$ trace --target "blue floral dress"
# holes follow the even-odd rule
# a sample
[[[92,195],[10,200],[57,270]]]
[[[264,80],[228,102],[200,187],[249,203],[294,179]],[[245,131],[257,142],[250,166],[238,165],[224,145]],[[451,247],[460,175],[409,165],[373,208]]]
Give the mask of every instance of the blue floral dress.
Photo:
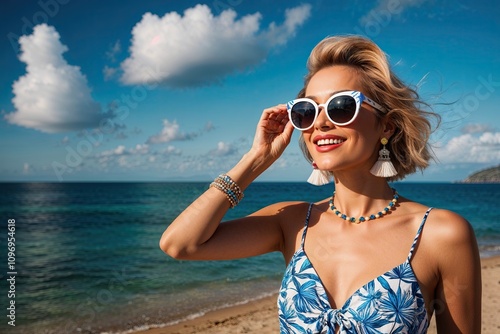
[[[319,277],[304,251],[304,245],[312,204],[309,208],[302,237],[301,246],[293,256],[286,270],[282,282],[278,299],[278,304],[280,327],[280,333],[284,334],[293,333],[311,333],[334,334],[338,328],[338,334],[365,333],[404,333],[409,334],[426,333],[429,323],[422,293],[410,263],[411,258],[431,207],[425,214],[415,237],[406,261],[374,279],[369,282],[352,294],[340,309],[331,309],[325,289]]]

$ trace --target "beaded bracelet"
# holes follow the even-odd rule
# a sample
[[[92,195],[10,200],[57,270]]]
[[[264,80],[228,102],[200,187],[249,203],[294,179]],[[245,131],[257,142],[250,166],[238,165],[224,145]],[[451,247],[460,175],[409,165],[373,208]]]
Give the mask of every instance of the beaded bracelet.
[[[244,195],[240,188],[229,176],[225,174],[220,174],[210,185],[210,187],[213,187],[221,191],[225,194],[228,199],[230,203],[230,207],[233,208],[240,202]]]

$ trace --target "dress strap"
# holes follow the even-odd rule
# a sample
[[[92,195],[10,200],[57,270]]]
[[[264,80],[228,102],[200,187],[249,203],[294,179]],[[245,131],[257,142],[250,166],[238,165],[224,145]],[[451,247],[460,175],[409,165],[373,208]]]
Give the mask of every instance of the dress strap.
[[[301,246],[302,248],[304,247],[305,239],[307,231],[309,221],[310,217],[310,216],[312,209],[314,203],[310,203],[307,213],[307,215],[305,221],[305,225],[303,230],[301,242]]]
[[[431,206],[425,213],[423,218],[416,235],[413,241],[407,260],[409,262],[411,259],[414,252],[414,250],[418,241],[423,228],[427,218],[430,212],[433,208]]]

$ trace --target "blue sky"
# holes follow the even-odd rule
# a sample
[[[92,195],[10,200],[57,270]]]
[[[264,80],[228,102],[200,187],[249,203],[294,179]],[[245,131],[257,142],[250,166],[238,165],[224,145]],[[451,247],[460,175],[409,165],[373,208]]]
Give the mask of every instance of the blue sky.
[[[374,40],[389,56],[393,69],[405,82],[419,87],[419,93],[443,116],[443,124],[431,137],[437,159],[426,171],[407,177],[407,181],[453,181],[463,179],[471,172],[500,164],[500,26],[498,1],[436,1],[414,0],[344,1],[272,1],[224,0],[204,1],[118,1],[42,0],[38,1],[1,1],[0,102],[0,181],[118,181],[209,180],[233,166],[250,147],[257,122],[263,109],[292,99],[301,88],[308,53],[325,36],[340,34],[362,34]],[[298,132],[282,157],[258,179],[264,181],[304,181],[311,170],[298,148]]]

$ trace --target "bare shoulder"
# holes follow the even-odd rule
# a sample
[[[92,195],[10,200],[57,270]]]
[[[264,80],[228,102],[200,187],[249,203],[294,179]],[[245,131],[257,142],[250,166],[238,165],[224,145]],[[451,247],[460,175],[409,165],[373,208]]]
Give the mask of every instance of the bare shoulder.
[[[425,238],[434,242],[438,243],[438,245],[459,243],[474,237],[473,229],[468,221],[460,215],[452,211],[438,208],[430,208],[420,203],[409,200],[405,200],[406,206],[405,212],[413,218],[415,223],[420,224],[424,212],[428,211],[424,229]]]
[[[452,211],[438,208],[433,208],[428,213],[422,233],[422,238],[421,243],[425,245],[425,249],[430,252],[427,255],[437,259],[440,255],[447,256],[459,249],[467,252],[477,247],[473,229],[469,222],[462,216]],[[412,218],[415,224],[420,224],[424,212],[428,211],[428,207],[416,202],[411,201],[407,201],[406,211]]]
[[[438,261],[438,264],[441,269],[452,266],[468,263],[472,264],[479,261],[479,254],[476,240],[473,229],[469,222],[462,216],[452,211],[441,209],[433,209],[427,219],[424,233],[427,240],[426,244],[433,257]]]
[[[470,241],[475,238],[473,230],[469,222],[463,217],[455,212],[443,209],[433,209],[427,218],[426,227],[429,237],[443,246],[443,244],[450,246],[458,245]]]

